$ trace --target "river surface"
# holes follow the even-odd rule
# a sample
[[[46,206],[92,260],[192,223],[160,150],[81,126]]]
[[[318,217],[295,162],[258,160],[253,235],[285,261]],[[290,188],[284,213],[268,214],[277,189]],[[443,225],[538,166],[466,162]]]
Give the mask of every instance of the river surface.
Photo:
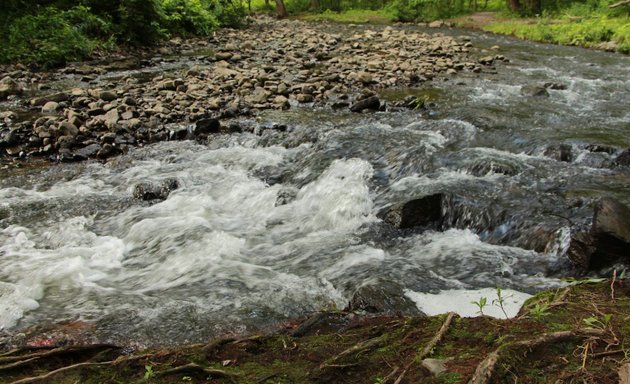
[[[190,141],[161,143],[137,149],[106,164],[94,162],[3,172],[0,182],[0,327],[12,332],[41,322],[77,320],[93,322],[99,341],[171,344],[199,341],[224,333],[251,331],[323,309],[344,308],[358,287],[373,285],[394,286],[413,300],[430,300],[432,294],[499,287],[529,293],[563,284],[554,268],[562,261],[570,233],[568,214],[587,217],[590,211],[574,203],[607,195],[630,205],[630,171],[611,165],[617,152],[586,150],[588,144],[608,145],[620,150],[630,146],[630,57],[576,48],[541,45],[467,31],[448,31],[453,34],[471,36],[476,47],[498,46],[511,63],[497,65],[495,73],[470,74],[416,89],[383,92],[383,98],[398,98],[407,93],[432,97],[427,110],[366,114],[300,108],[263,114],[254,120],[258,132],[217,136],[206,146]],[[376,214],[392,205],[435,193],[453,193],[471,207],[447,230],[403,233],[386,228]],[[134,184],[176,178],[181,186],[164,201],[151,203],[133,199]],[[558,241],[540,252],[525,249],[522,229],[538,223],[550,229]],[[521,87],[548,82],[564,84],[567,90],[549,90],[549,97],[522,96]],[[571,145],[571,162],[561,162],[543,155],[547,147],[558,144]],[[287,132],[266,128],[275,124],[287,125]]]

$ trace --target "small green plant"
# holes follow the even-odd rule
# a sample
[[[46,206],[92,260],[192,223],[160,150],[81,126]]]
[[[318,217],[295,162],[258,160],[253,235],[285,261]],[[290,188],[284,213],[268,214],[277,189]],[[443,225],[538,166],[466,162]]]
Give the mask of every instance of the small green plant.
[[[145,371],[144,378],[145,380],[149,380],[154,377],[154,373],[153,368],[151,365],[145,365]]]
[[[505,300],[512,296],[504,296],[503,297],[501,288],[497,287],[496,289],[497,299],[494,299],[492,302],[493,305],[499,307],[503,313],[507,320],[509,317],[505,309]]]
[[[603,330],[607,330],[611,328],[612,314],[605,314],[599,317],[593,316],[583,319],[582,321],[587,327],[596,328]]]
[[[376,376],[373,383],[376,384],[383,384],[384,382],[384,378],[380,377],[381,376]]]
[[[476,312],[478,313],[482,316],[484,315],[483,310],[484,308],[487,304],[487,299],[486,297],[482,297],[477,301],[472,301],[471,303],[477,306],[479,310]]]
[[[538,321],[541,321],[543,317],[547,316],[549,314],[548,309],[549,311],[549,305],[546,303],[537,303],[534,307],[529,310],[529,315]]]

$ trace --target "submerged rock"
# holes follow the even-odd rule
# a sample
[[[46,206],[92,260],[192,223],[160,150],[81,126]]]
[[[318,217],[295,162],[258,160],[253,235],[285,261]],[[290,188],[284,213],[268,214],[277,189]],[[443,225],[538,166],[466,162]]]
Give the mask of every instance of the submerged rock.
[[[443,219],[442,206],[446,196],[441,193],[429,195],[394,206],[379,216],[386,222],[397,228],[402,229],[411,228],[419,226],[432,226],[439,227],[442,223]]]
[[[172,178],[168,178],[160,183],[146,182],[141,183],[134,186],[133,195],[136,199],[147,201],[156,200],[165,200],[169,195],[172,191],[178,189],[179,183],[176,179]]]
[[[371,96],[364,99],[358,101],[349,108],[353,112],[360,112],[364,110],[372,110],[377,111],[380,107],[380,99],[376,96]]]
[[[526,85],[521,88],[521,94],[525,96],[532,97],[548,97],[550,96],[548,91],[546,90],[548,89],[543,86],[535,85]]]
[[[572,149],[571,145],[565,144],[555,144],[547,147],[544,152],[544,156],[553,159],[557,161],[566,162],[571,162],[572,158]]]

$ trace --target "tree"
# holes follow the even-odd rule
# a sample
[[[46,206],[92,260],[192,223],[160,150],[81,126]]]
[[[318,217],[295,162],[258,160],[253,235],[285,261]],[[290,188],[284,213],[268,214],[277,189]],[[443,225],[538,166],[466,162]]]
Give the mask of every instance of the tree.
[[[288,15],[286,9],[285,5],[283,1],[284,0],[276,0],[276,13],[278,17],[279,18],[283,18],[287,16]]]

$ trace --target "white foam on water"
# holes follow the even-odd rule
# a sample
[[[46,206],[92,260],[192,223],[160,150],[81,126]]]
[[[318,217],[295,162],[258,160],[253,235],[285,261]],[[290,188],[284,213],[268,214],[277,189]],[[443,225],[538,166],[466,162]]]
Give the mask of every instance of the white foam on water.
[[[480,308],[472,302],[479,302],[481,298],[486,298],[487,303],[482,309],[484,315],[499,318],[505,319],[507,313],[507,318],[512,318],[517,315],[524,302],[533,296],[525,293],[509,289],[501,290],[502,303],[500,306],[496,288],[485,288],[473,290],[445,290],[436,294],[415,292],[410,290],[405,290],[405,295],[413,301],[421,311],[430,316],[442,314],[450,312],[454,312],[463,317],[474,317],[481,316]]]

